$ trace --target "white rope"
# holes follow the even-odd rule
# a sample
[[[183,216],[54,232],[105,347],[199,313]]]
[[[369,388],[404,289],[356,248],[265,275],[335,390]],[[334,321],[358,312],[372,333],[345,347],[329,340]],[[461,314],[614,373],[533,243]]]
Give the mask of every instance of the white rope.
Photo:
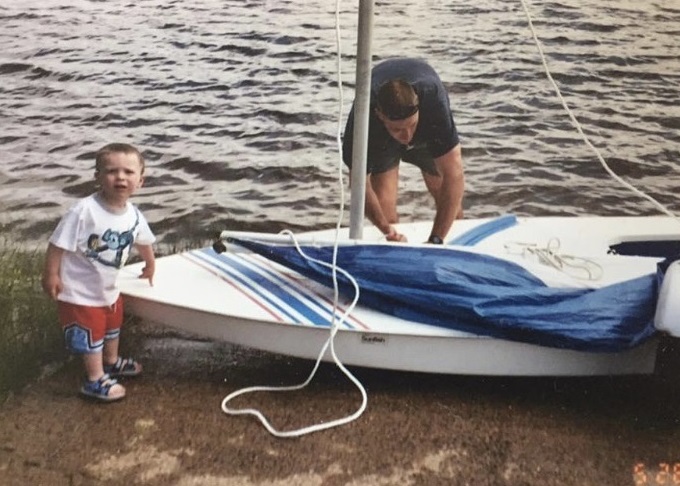
[[[337,255],[339,239],[339,233],[343,219],[345,199],[342,166],[342,128],[343,106],[341,63],[340,0],[336,0],[335,25],[337,52],[337,64],[339,101],[338,106],[337,140],[338,150],[338,174],[341,195],[340,200],[339,215],[336,226],[332,260],[331,264],[312,258],[305,254],[299,245],[293,233],[287,230],[281,233],[289,235],[299,254],[308,260],[332,270],[334,297],[329,337],[321,349],[311,373],[302,384],[290,386],[255,386],[241,389],[231,393],[223,399],[221,407],[224,412],[231,415],[253,415],[259,420],[270,434],[280,438],[292,438],[350,423],[362,415],[367,406],[367,393],[360,381],[342,364],[335,351],[334,339],[340,326],[356,306],[359,296],[359,287],[355,279],[343,269],[337,266]],[[355,384],[362,396],[362,402],[356,412],[345,417],[327,422],[288,431],[280,431],[274,428],[264,415],[258,409],[233,409],[228,407],[227,403],[239,396],[249,393],[267,391],[275,392],[300,390],[304,388],[311,382],[317,371],[321,361],[329,347],[334,362],[339,369]],[[339,296],[337,277],[337,271],[347,278],[355,290],[355,295],[351,304],[338,320],[337,316]]]
[[[530,256],[534,256],[540,264],[546,265],[552,267],[561,272],[574,278],[592,281],[601,279],[604,273],[603,269],[601,265],[589,259],[565,254],[559,254],[560,242],[558,238],[551,238],[543,248],[534,243],[513,242],[504,244],[504,247],[509,254],[518,254],[524,257]]]
[[[557,84],[553,78],[548,67],[541,43],[536,33],[526,0],[520,0],[527,18],[529,27],[531,31],[534,41],[539,53],[546,74],[565,110],[585,143],[595,154],[601,164],[610,176],[639,196],[646,199],[650,202],[663,213],[671,217],[678,219],[671,211],[655,199],[641,191],[617,175],[608,165],[598,149],[592,144],[584,132],[581,125],[565,101]]]
[[[299,254],[309,261],[313,262],[328,268],[332,268],[334,277],[334,285],[337,290],[337,270],[348,279],[355,290],[355,297],[339,320],[335,319],[337,304],[337,296],[334,304],[332,324],[329,337],[323,346],[317,358],[315,365],[308,378],[302,384],[290,386],[255,386],[246,388],[233,392],[222,400],[222,410],[226,413],[232,415],[254,415],[272,435],[281,438],[292,438],[346,424],[356,419],[365,411],[367,404],[367,395],[364,387],[341,362],[337,356],[334,345],[334,339],[339,327],[356,306],[359,295],[359,288],[355,279],[347,272],[336,265],[335,261],[331,264],[310,257],[303,252],[292,232],[286,230],[282,233],[290,236]],[[227,406],[228,402],[237,397],[248,393],[266,391],[293,391],[302,389],[310,383],[315,375],[321,361],[329,346],[334,362],[342,371],[358,388],[362,396],[362,404],[356,412],[345,417],[327,422],[289,431],[280,431],[274,428],[262,413],[255,409],[232,409]]]

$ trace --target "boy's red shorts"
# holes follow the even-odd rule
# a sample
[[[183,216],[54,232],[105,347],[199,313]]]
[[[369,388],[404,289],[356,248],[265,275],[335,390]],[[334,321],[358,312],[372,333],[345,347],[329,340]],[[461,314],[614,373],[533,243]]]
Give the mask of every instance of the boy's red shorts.
[[[105,339],[113,339],[118,338],[123,321],[123,301],[121,295],[112,306],[97,307],[78,305],[66,302],[58,301],[58,314],[60,323],[64,331],[66,346],[71,352],[82,354],[101,352]]]

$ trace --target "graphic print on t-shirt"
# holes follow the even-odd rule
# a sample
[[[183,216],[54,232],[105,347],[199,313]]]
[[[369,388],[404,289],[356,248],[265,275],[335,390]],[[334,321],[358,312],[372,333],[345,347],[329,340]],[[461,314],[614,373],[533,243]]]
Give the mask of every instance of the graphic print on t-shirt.
[[[134,232],[139,223],[139,217],[138,215],[134,225],[131,229],[121,232],[108,229],[100,236],[93,233],[88,238],[88,248],[85,253],[87,257],[95,260],[104,265],[117,268],[121,268],[125,263],[129,249],[134,242]],[[115,252],[111,256],[110,252]]]

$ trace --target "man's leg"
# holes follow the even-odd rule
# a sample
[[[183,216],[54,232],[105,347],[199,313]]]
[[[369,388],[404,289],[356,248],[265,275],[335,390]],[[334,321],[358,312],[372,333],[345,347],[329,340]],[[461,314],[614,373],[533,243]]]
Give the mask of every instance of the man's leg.
[[[423,178],[424,182],[425,180],[425,185],[432,196],[434,200],[435,205],[439,205],[439,194],[441,190],[442,186],[443,177],[439,175],[430,174],[422,170]],[[456,219],[463,219],[463,209],[462,206],[456,215]]]
[[[435,204],[438,208],[439,198],[442,186],[443,177],[437,174],[433,174],[423,171],[421,171],[425,184],[429,192],[432,196],[435,202]],[[463,213],[462,206],[458,213],[455,217],[457,219],[463,219]]]
[[[431,174],[421,170],[422,177],[429,192],[432,196],[436,202],[438,199],[441,186],[443,178],[438,174]]]
[[[399,167],[397,166],[387,171],[379,173],[370,174],[370,184],[377,197],[383,213],[388,220],[390,224],[395,224],[398,222],[397,203]]]

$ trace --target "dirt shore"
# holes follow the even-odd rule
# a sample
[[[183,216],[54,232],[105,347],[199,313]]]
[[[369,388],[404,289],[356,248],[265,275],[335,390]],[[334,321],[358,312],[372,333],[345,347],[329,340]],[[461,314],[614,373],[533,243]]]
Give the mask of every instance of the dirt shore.
[[[275,439],[253,417],[224,415],[220,401],[232,391],[251,385],[291,385],[303,382],[314,363],[210,342],[188,340],[158,329],[148,328],[135,332],[128,346],[145,364],[144,376],[125,381],[129,396],[121,402],[103,405],[83,400],[77,396],[81,370],[77,361],[70,361],[48,377],[32,385],[0,407],[0,484],[5,485],[230,485],[477,485],[680,485],[680,352],[673,343],[667,344],[656,376],[555,379],[462,377],[351,369],[368,391],[368,408],[362,416],[347,425],[294,439]],[[360,406],[360,393],[333,364],[322,365],[311,385],[298,392],[264,393],[237,398],[231,405],[260,408],[278,429],[287,430],[335,419],[352,413]]]

